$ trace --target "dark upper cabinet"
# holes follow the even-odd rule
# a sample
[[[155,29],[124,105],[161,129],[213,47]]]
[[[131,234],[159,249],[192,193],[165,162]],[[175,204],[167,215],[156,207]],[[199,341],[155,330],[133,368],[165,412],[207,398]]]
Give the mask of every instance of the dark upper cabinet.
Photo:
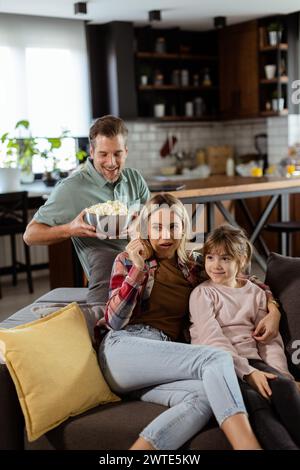
[[[139,117],[154,118],[161,120],[189,120],[214,119],[218,116],[219,108],[218,98],[219,92],[218,81],[218,47],[216,31],[203,32],[185,31],[179,28],[161,29],[155,29],[148,26],[140,28],[135,28],[136,46],[135,64],[136,86],[138,101],[138,113]],[[155,109],[157,105],[162,112],[160,116],[156,116]]]
[[[259,115],[259,97],[258,74],[258,55],[257,51],[258,37],[257,21],[251,21],[241,24],[227,27],[219,31],[219,53],[220,75],[220,113],[223,118],[255,117]]]
[[[134,59],[134,31],[132,23],[128,22],[116,22],[118,21],[102,25],[86,25],[86,29],[88,53],[90,73],[92,110],[93,119],[105,114],[112,114],[121,116],[124,118],[137,118],[137,98],[135,84]]]

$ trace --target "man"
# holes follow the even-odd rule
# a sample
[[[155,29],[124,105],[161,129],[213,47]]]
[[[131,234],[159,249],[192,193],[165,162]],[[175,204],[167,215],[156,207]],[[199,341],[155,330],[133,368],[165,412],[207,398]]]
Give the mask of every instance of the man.
[[[24,234],[24,241],[29,245],[50,245],[71,238],[85,272],[89,280],[93,263],[93,253],[102,253],[102,267],[107,264],[106,256],[108,252],[116,254],[124,249],[127,242],[126,239],[99,239],[94,227],[84,222],[84,209],[94,204],[111,200],[120,200],[127,203],[128,207],[144,204],[150,198],[150,192],[144,179],[137,170],[124,167],[128,155],[127,140],[128,131],[123,121],[119,118],[110,115],[99,118],[91,127],[89,136],[90,142],[90,157],[82,169],[75,172],[56,186],[45,204],[38,210],[33,219],[28,225]]]

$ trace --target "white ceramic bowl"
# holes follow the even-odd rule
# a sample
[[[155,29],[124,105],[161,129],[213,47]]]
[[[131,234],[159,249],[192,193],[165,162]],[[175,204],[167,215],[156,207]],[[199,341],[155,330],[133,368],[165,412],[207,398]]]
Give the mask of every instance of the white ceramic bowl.
[[[121,234],[127,227],[129,222],[129,215],[100,215],[86,212],[84,218],[87,223],[95,227],[98,231],[103,233],[109,237],[114,238],[118,238]]]

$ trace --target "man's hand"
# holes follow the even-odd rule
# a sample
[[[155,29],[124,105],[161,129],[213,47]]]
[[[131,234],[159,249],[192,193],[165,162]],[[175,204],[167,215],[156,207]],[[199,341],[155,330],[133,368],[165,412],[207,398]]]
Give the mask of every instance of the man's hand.
[[[255,370],[250,374],[245,376],[245,381],[265,398],[268,399],[272,394],[271,388],[270,387],[268,383],[268,379],[271,380],[275,379],[277,376],[271,373],[264,372],[259,370]]]
[[[94,226],[87,224],[84,220],[85,210],[83,210],[79,215],[68,224],[68,230],[71,237],[97,237],[96,229]]]
[[[128,254],[130,260],[133,262],[134,266],[141,270],[144,268],[145,259],[146,259],[148,253],[147,252],[146,246],[144,244],[141,239],[136,239],[129,242],[125,249]]]
[[[253,336],[257,342],[267,342],[271,340],[278,335],[280,319],[281,315],[277,307],[274,304],[270,303],[268,305],[269,312],[258,324],[253,332]]]

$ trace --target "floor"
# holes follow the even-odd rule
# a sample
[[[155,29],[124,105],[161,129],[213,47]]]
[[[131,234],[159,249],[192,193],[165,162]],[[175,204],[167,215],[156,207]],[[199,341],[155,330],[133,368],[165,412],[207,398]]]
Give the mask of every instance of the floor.
[[[34,294],[29,294],[26,278],[20,275],[19,277],[17,286],[12,286],[11,281],[11,277],[6,276],[1,278],[2,297],[0,300],[0,322],[17,311],[18,310],[31,303],[39,297],[49,291],[49,273],[47,269],[43,271],[35,272],[33,280],[34,288]]]
[[[34,273],[34,293],[29,295],[26,279],[21,277],[16,287],[11,285],[11,278],[7,277],[3,277],[1,280],[2,294],[2,299],[0,299],[0,322],[20,309],[31,303],[39,297],[49,291],[49,286],[48,272],[47,270]],[[256,263],[253,263],[252,269],[252,273],[257,275],[262,281],[264,278],[264,274],[260,268]]]

